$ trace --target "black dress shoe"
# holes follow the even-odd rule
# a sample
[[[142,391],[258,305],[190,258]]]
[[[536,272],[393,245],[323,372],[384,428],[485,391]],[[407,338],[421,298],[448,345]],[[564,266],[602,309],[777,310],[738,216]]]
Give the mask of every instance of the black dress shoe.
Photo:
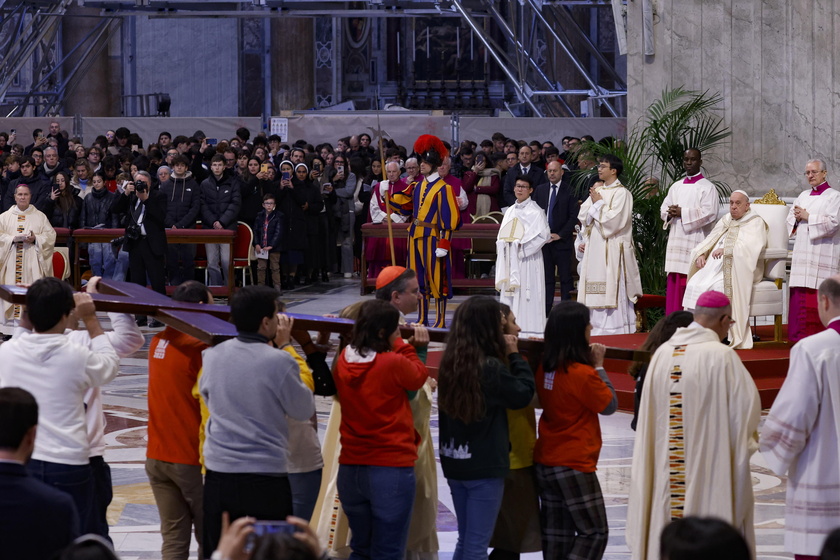
[[[151,328],[161,328],[165,326],[165,324],[155,319],[153,319],[149,322],[148,327]]]
[[[136,319],[136,323],[138,327],[148,326],[147,325],[147,317],[145,316],[141,316]]]

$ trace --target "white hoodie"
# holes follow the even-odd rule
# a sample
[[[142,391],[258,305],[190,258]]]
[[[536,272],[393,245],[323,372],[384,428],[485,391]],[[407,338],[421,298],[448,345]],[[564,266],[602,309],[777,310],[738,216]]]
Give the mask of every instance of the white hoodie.
[[[90,448],[85,423],[84,395],[89,388],[104,385],[113,379],[118,373],[119,359],[107,336],[98,336],[91,341],[89,348],[73,343],[65,334],[47,334],[26,333],[0,345],[0,387],[16,386],[31,392],[39,404],[38,428],[33,459],[68,465],[86,465],[89,461]]]

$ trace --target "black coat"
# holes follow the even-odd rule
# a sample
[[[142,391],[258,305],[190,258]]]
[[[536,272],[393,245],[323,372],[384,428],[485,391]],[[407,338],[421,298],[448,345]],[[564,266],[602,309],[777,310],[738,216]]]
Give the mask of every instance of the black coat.
[[[266,228],[266,211],[262,210],[257,215],[253,224],[254,239],[253,246],[259,245],[262,247],[272,247],[270,253],[279,253],[281,249],[280,244],[282,236],[284,224],[284,217],[281,212],[276,210],[271,213]],[[264,233],[268,241],[264,243]]]
[[[1,211],[4,212],[15,205],[15,190],[18,185],[25,184],[29,186],[31,193],[30,205],[34,206],[40,211],[46,213],[46,209],[52,188],[51,182],[37,171],[34,175],[28,178],[21,175],[18,179],[11,181],[8,185],[2,199],[2,206]]]
[[[179,229],[194,228],[200,212],[201,202],[201,191],[198,183],[188,171],[186,176],[182,178],[176,178],[173,174],[169,180],[160,184],[160,189],[167,198],[167,210],[165,220],[165,224],[167,228],[174,226]]]
[[[201,182],[201,220],[205,228],[212,228],[215,221],[219,221],[224,228],[236,231],[237,227],[237,221],[241,204],[240,179],[226,169],[221,178],[217,180],[213,173]]]
[[[122,227],[117,216],[111,213],[111,209],[114,203],[119,196],[118,193],[111,193],[105,188],[98,192],[91,188],[87,195],[83,200],[81,217],[80,222],[80,227],[85,228],[92,228],[103,223],[105,228],[115,228]]]
[[[82,211],[83,211],[83,200],[78,196],[79,190],[74,188],[72,200],[73,204],[68,210],[68,212],[63,212],[58,200],[49,199],[46,214],[52,226],[75,229],[80,227]]]
[[[281,251],[304,251],[308,249],[307,226],[307,218],[303,206],[309,202],[309,191],[304,188],[282,188],[278,194],[278,207],[285,217],[283,233],[281,237]]]
[[[146,232],[146,236],[153,254],[158,257],[163,257],[166,252],[167,242],[164,223],[167,207],[167,197],[161,190],[150,190],[148,199],[144,202],[145,208],[145,216],[143,222]],[[124,193],[117,197],[111,209],[112,213],[126,213],[131,222],[135,222],[131,211],[135,206],[138,199],[136,193],[132,193],[128,196]],[[135,242],[126,238],[125,243],[126,251],[131,252]]]

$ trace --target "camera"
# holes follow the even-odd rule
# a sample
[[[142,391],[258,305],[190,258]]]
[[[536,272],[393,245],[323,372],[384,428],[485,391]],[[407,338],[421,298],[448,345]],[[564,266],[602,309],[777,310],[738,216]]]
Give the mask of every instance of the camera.
[[[135,187],[135,192],[139,193],[148,191],[148,186],[146,182],[144,181],[135,181],[134,185]]]

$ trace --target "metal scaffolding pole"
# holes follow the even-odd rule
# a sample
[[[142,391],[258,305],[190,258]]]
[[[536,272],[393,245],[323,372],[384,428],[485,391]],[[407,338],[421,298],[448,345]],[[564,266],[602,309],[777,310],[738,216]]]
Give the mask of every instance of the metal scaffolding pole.
[[[534,0],[524,0],[532,9],[536,17],[543,23],[544,27],[554,38],[566,54],[568,58],[584,79],[595,92],[601,92],[602,88],[595,83],[582,65],[576,58],[568,45],[566,45],[544,17]],[[609,101],[602,99],[601,102],[607,109],[613,117],[619,117],[618,113]]]
[[[526,103],[531,109],[536,117],[544,117],[542,113],[536,106],[514,76],[493,49],[489,41],[484,35],[483,30],[476,23],[468,11],[463,6],[459,0],[451,0],[454,8],[460,13],[493,58],[511,82],[517,93],[518,98]]]
[[[491,2],[487,0],[483,0],[485,6],[508,39],[513,42],[515,46],[523,52],[530,65],[546,84],[547,88],[556,88],[557,84],[550,79],[548,77],[521,43],[514,35],[513,31],[506,21]],[[563,98],[559,96],[558,92],[557,100],[565,110],[569,116],[573,117],[577,116],[573,110]]]

